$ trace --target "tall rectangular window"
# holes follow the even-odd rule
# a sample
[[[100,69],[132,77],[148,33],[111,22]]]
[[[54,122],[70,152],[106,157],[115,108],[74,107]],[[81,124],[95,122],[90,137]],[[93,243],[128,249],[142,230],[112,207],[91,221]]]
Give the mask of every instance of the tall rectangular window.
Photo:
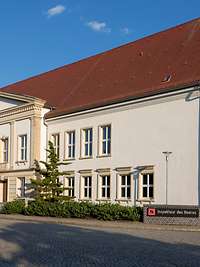
[[[153,173],[144,173],[146,174],[142,174],[142,197],[145,198],[153,198],[154,196],[153,188],[154,186],[154,177]]]
[[[22,161],[26,161],[27,159],[27,135],[20,135],[19,138],[19,160]]]
[[[4,163],[8,162],[8,157],[9,147],[8,138],[5,138],[2,140],[3,144],[3,161]]]
[[[75,179],[74,176],[72,177],[67,177],[66,180],[67,194],[67,196],[72,197],[74,197],[74,183]]]
[[[101,197],[104,198],[110,198],[110,175],[102,175],[101,178]]]
[[[83,129],[82,136],[83,140],[82,138],[82,156],[85,157],[91,157],[93,152],[93,133],[92,128],[86,128],[88,129]]]
[[[129,175],[121,175],[121,198],[130,198],[131,196],[130,188],[131,186],[131,176]]]
[[[25,182],[25,177],[20,177],[18,178],[17,179],[17,196],[20,197],[25,197],[25,185],[26,187]]]
[[[82,178],[84,179],[84,198],[89,199],[92,197],[92,176],[86,176]]]
[[[60,153],[60,135],[58,134],[53,134],[52,137],[52,141],[54,148],[56,154],[59,159]]]
[[[100,149],[100,155],[104,155],[106,156],[111,154],[111,125],[104,125],[106,126],[101,126],[100,129],[100,140],[99,144],[100,146],[99,151]]]
[[[70,159],[74,159],[75,157],[75,131],[70,131],[68,132],[67,133],[67,137],[66,135],[67,141],[67,146],[66,150],[67,148],[66,154],[67,152],[67,158]]]

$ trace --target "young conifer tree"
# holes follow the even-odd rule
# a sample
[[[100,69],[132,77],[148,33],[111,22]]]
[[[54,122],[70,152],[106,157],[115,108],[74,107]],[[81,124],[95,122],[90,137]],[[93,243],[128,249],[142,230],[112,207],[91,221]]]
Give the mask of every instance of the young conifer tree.
[[[48,153],[47,157],[47,161],[39,161],[35,160],[35,167],[36,175],[37,179],[32,179],[31,182],[31,186],[34,190],[34,197],[37,199],[47,200],[50,201],[68,200],[71,198],[63,196],[64,191],[69,189],[64,187],[59,178],[64,175],[67,175],[68,172],[63,171],[59,171],[59,166],[63,165],[67,165],[70,163],[64,162],[59,162],[59,159],[56,153],[52,142],[50,140],[48,144],[48,149],[46,149],[47,153]]]

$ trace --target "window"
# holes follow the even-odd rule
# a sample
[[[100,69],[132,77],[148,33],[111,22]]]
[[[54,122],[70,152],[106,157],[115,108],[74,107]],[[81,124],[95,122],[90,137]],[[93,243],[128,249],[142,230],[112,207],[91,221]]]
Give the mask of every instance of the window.
[[[75,178],[73,177],[67,177],[66,180],[67,194],[67,196],[72,197],[74,197],[74,182]]]
[[[25,177],[19,177],[21,178],[17,178],[17,196],[20,197],[25,197]]]
[[[3,140],[2,138],[3,146],[3,161],[4,163],[8,162],[8,148],[9,150],[8,143],[8,138],[4,138]]]
[[[92,177],[90,176],[85,176],[84,178],[83,176],[84,182],[84,198],[89,199],[92,197]]]
[[[92,128],[86,128],[88,129],[83,129],[82,136],[83,140],[82,145],[82,156],[85,157],[91,157],[92,155],[92,151],[93,153],[92,149],[93,135]]]
[[[100,155],[110,155],[111,153],[111,125],[104,125],[106,126],[101,126],[100,129],[100,141],[99,146],[100,144]]]
[[[22,161],[26,161],[27,159],[27,135],[20,135],[19,138],[19,160]]]
[[[67,158],[70,159],[74,159],[75,157],[75,131],[70,131],[68,132],[67,133]]]
[[[104,198],[110,198],[110,175],[102,175],[101,178],[101,197]]]
[[[146,174],[142,174],[142,198],[153,198],[154,194],[153,196],[153,188],[154,178],[153,173],[144,173]]]
[[[121,198],[130,198],[131,194],[130,191],[131,180],[131,176],[129,175],[121,175]]]
[[[60,135],[58,134],[53,134],[52,137],[52,142],[54,147],[55,153],[56,153],[58,158],[59,158],[60,148]]]

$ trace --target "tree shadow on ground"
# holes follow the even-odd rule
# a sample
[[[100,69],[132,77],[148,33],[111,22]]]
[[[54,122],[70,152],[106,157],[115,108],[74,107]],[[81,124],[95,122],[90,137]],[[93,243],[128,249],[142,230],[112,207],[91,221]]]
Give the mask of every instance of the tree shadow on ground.
[[[175,244],[158,241],[144,237],[137,237],[139,235],[114,233],[107,230],[99,230],[79,228],[56,224],[26,222],[8,223],[3,222],[0,228],[0,267],[10,267],[25,266],[29,267],[38,266],[46,267],[47,266],[76,266],[74,267],[83,266],[124,266],[149,266],[153,267],[162,266],[182,266],[180,267],[200,266],[200,245],[179,244]],[[167,235],[167,231],[159,234]],[[198,235],[200,233],[192,233]]]

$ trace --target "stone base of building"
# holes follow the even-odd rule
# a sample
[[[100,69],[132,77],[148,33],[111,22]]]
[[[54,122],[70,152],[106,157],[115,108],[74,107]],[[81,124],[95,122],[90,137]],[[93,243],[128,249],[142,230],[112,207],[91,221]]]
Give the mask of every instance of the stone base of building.
[[[183,225],[200,225],[200,206],[192,206],[188,205],[184,206],[180,205],[145,205],[143,208],[143,219],[144,223],[151,224],[164,224]]]

